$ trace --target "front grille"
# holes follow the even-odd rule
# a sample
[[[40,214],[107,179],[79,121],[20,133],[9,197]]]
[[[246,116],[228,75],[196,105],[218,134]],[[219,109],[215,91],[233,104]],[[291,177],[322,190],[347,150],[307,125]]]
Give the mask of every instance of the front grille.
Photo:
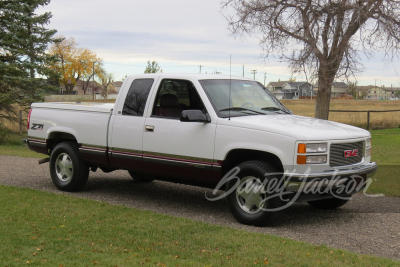
[[[362,161],[364,150],[364,141],[360,141],[360,142],[351,143],[331,144],[330,149],[330,166],[332,167],[336,167],[350,165],[359,163]],[[346,157],[344,156],[346,150],[355,150],[353,149],[358,149],[358,156]]]

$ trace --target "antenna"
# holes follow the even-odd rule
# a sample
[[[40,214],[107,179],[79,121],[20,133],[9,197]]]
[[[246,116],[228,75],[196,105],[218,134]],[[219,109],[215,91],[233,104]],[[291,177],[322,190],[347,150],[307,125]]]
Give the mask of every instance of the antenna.
[[[230,110],[231,106],[230,108],[231,96],[231,53],[230,55],[230,80],[229,95],[229,100],[228,98],[229,104],[229,113],[228,117],[229,115],[229,121],[230,119]]]

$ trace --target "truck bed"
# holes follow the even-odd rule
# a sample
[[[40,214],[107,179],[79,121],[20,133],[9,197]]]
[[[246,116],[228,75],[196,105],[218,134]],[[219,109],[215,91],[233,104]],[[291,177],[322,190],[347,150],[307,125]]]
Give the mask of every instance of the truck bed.
[[[34,108],[60,109],[67,110],[74,110],[81,111],[94,112],[109,113],[114,107],[114,103],[103,103],[83,102],[46,102],[42,103],[33,103],[32,106]]]

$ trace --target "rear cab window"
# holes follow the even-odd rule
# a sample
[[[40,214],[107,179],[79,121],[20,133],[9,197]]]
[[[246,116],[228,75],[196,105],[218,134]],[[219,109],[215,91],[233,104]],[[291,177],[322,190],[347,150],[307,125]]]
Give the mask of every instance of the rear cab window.
[[[152,86],[154,82],[154,79],[135,79],[132,83],[126,96],[122,112],[122,115],[139,116],[143,116],[144,111],[149,93]]]

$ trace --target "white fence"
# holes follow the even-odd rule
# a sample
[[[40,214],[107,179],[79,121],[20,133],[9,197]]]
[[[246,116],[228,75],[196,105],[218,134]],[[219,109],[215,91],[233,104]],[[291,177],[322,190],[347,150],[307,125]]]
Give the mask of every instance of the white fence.
[[[63,101],[74,101],[85,100],[89,100],[93,99],[91,95],[49,95],[44,97],[46,102]]]
[[[118,94],[108,94],[107,99],[116,99],[118,95]],[[105,99],[101,96],[103,95],[97,94],[95,96],[96,101],[98,99]]]

